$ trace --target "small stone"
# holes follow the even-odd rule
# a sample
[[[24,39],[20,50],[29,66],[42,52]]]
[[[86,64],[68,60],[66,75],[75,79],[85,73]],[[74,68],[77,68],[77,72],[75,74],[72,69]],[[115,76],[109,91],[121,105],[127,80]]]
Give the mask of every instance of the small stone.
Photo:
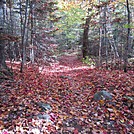
[[[61,75],[60,78],[64,79],[68,79],[71,80],[71,77],[69,76],[65,76]]]

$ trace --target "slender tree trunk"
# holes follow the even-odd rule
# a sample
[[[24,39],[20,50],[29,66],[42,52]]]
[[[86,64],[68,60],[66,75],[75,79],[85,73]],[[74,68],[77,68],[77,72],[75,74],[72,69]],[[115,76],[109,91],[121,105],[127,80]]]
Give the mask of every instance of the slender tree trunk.
[[[99,31],[99,39],[100,37],[99,42],[99,65],[97,66],[102,66],[102,29],[101,25],[100,26]],[[100,8],[100,11],[99,9],[100,12],[99,23],[100,25],[101,24],[101,20],[102,18],[101,12],[102,8]],[[98,1],[99,3],[100,5],[100,0]]]
[[[106,38],[106,26],[105,24],[104,33],[104,42],[106,49],[105,47],[106,57],[106,69],[108,69],[108,46]]]
[[[30,57],[31,63],[34,63],[34,48],[33,39],[34,33],[33,28],[34,20],[33,16],[34,18],[33,9],[33,3],[31,2],[30,8],[31,22],[31,37],[30,46],[31,44],[30,53]]]
[[[100,36],[99,34],[100,38],[99,47],[99,66],[103,65],[102,64],[102,57],[101,53],[102,47],[102,30],[100,26],[99,32]]]
[[[105,51],[106,57],[105,56],[106,65],[106,69],[108,69],[108,46],[106,38],[107,38],[107,31],[106,33],[107,29],[106,14],[106,11],[107,9],[106,5],[105,5],[103,13],[103,19],[104,17],[103,26],[104,34],[103,32],[104,36],[103,38],[104,38]]]
[[[12,2],[13,1],[9,0],[9,4],[10,16],[10,22],[11,32],[13,35],[13,15],[12,6]]]
[[[2,7],[3,11],[3,19],[2,17],[3,23],[3,27],[6,22],[6,0],[3,0],[2,5],[3,3]]]
[[[24,64],[26,60],[26,53],[25,40],[26,26],[27,18],[28,6],[29,0],[26,0],[25,14],[24,23],[22,33],[22,60],[21,65],[20,72],[24,72],[23,71]]]
[[[110,23],[109,29],[111,32],[110,31],[111,36],[111,40],[110,38],[109,41],[111,45],[113,52],[114,56],[114,60],[115,62],[116,58],[119,58],[118,50],[117,49],[115,41],[113,36],[113,32],[111,24]]]
[[[127,14],[128,12],[127,19],[128,23],[127,36],[127,41],[124,47],[124,72],[127,72],[128,56],[128,48],[130,41],[129,43],[130,31],[130,15],[129,2],[130,1],[126,0],[127,8]]]

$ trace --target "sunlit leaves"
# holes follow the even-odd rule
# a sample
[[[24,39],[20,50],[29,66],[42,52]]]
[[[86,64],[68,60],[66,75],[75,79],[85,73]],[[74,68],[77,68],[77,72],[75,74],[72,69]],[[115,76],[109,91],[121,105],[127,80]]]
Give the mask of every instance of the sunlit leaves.
[[[85,12],[80,6],[76,1],[76,3],[72,1],[71,2],[63,1],[65,2],[61,1],[60,1],[58,5],[59,7],[59,14],[62,16],[58,23],[56,25],[59,29],[60,30],[56,32],[57,39],[58,37],[58,40],[60,36],[60,38],[59,43],[62,45],[68,45],[68,46],[74,43],[79,39],[81,32],[82,34],[82,29],[81,25],[83,22],[82,18],[86,17],[85,16]]]

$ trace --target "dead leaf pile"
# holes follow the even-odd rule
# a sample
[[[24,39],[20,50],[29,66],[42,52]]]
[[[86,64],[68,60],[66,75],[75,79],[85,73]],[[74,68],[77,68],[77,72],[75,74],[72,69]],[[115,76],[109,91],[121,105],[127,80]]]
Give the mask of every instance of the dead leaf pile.
[[[133,107],[134,99],[134,72],[130,70],[127,74],[119,70],[113,70],[111,71],[103,69],[102,70],[95,68],[91,69],[90,67],[84,65],[73,56],[63,56],[58,63],[53,63],[50,67],[44,66],[41,70],[36,66],[32,66],[26,67],[23,73],[19,73],[16,66],[14,70],[14,81],[9,81],[3,82],[0,86],[0,133],[5,134],[19,134],[23,133],[28,134],[63,134],[99,134],[117,134],[115,133],[124,134],[130,134],[134,133],[134,111]],[[106,93],[111,95],[110,99],[106,99],[100,94],[103,89]],[[100,99],[93,99],[95,94],[97,95],[94,97],[102,98]]]

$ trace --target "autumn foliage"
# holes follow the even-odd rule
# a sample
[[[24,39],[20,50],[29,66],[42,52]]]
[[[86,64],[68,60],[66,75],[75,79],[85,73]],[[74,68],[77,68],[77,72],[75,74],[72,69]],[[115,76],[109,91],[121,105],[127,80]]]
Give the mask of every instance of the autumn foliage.
[[[99,133],[104,134],[113,134],[117,133],[124,134],[130,134],[134,133],[133,125],[134,123],[133,116],[133,112],[134,76],[133,78],[134,72],[129,70],[127,74],[119,70],[107,70],[103,69],[91,68],[85,65],[78,60],[76,56],[62,56],[59,60],[59,62],[51,64],[51,66],[43,66],[39,68],[37,65],[30,65],[25,66],[25,70],[23,73],[19,73],[19,64],[13,64],[14,72],[14,80],[9,80],[1,83],[0,90],[0,132],[3,134],[10,134],[17,133],[15,134],[26,133],[47,134],[51,133],[56,134],[64,133],[65,134],[95,134]],[[94,94],[102,90],[104,90],[112,95],[112,100],[100,99],[102,100],[94,100]],[[49,109],[42,110],[46,105]]]

